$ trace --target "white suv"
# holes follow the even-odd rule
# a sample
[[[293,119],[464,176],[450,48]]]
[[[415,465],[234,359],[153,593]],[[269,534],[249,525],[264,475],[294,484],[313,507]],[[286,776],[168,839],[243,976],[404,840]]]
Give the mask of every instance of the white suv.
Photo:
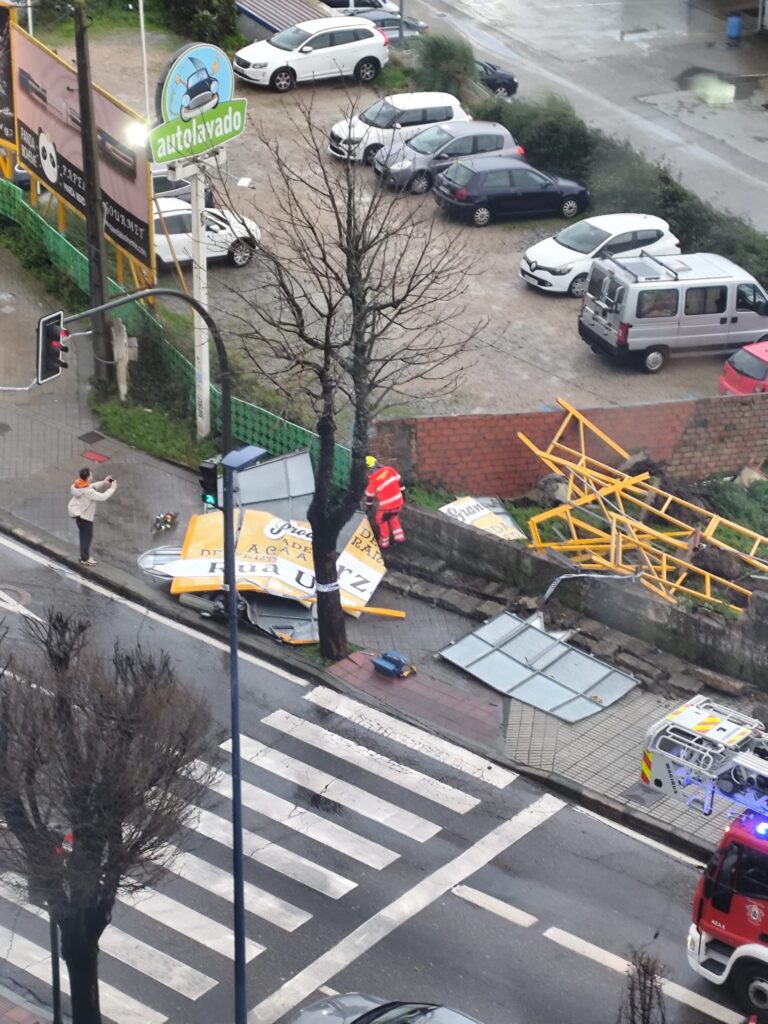
[[[576,222],[554,236],[539,242],[527,250],[520,264],[519,277],[529,285],[544,290],[579,297],[584,295],[593,259],[608,256],[634,256],[645,250],[654,255],[672,255],[680,252],[680,245],[666,221],[653,215],[622,213],[595,216]]]
[[[269,39],[252,43],[237,52],[233,64],[234,73],[243,80],[260,85],[269,86],[278,91],[287,91],[298,82],[333,77],[354,76],[359,82],[366,83],[373,81],[382,67],[388,63],[388,38],[367,19],[340,16],[303,22],[276,34]]]
[[[449,94],[433,92],[394,94],[378,101],[361,113],[334,125],[329,135],[329,152],[338,157],[370,164],[377,151],[403,145],[407,140],[433,124],[471,120],[457,99]]]
[[[206,209],[203,214],[204,235],[208,260],[227,259],[237,267],[244,267],[251,261],[260,240],[260,230],[254,221],[228,210]],[[193,257],[192,234],[192,209],[190,204],[180,199],[159,197],[154,199],[154,232],[155,250],[158,270],[173,266],[174,259],[180,263],[191,262]]]

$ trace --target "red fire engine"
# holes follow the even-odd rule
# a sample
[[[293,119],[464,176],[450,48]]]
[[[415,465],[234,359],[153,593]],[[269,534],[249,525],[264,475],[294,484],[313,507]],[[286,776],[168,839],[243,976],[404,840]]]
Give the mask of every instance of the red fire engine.
[[[697,886],[687,944],[690,967],[716,985],[731,984],[744,1011],[762,1022],[768,1022],[768,736],[761,722],[697,696],[665,717],[648,730],[640,780],[657,792],[681,798],[707,816],[725,801],[740,814],[726,829]]]

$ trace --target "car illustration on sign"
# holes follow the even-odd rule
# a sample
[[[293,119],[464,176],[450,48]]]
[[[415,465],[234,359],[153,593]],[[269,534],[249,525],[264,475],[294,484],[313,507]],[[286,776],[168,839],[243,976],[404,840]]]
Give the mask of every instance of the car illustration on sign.
[[[219,83],[215,75],[219,69],[219,64],[217,60],[211,64],[210,72],[202,61],[194,57],[188,57],[189,62],[195,69],[185,82],[178,74],[175,80],[177,84],[185,84],[185,92],[181,100],[179,115],[183,121],[188,121],[197,116],[215,108],[219,102]]]

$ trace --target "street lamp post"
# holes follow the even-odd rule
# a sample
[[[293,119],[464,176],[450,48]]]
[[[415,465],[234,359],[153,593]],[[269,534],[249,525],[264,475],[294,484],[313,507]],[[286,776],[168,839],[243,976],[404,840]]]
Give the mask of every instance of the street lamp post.
[[[218,326],[205,305],[186,293],[170,288],[154,287],[124,295],[96,307],[64,318],[64,324],[73,323],[147,297],[161,295],[180,299],[192,307],[206,324],[217,351],[220,369],[222,442],[224,478],[224,586],[227,596],[226,604],[229,623],[229,665],[231,708],[232,760],[234,931],[235,948],[234,969],[235,1009],[235,1024],[247,1024],[245,964],[245,932],[241,782],[239,713],[238,634],[238,604],[236,578],[234,522],[234,490],[236,473],[247,468],[265,454],[265,450],[252,446],[231,452],[231,372],[228,357]]]

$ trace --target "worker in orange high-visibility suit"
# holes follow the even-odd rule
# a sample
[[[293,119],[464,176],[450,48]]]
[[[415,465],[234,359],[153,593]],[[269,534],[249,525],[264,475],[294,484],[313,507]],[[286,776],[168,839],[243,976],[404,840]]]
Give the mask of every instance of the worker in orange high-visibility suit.
[[[395,542],[403,542],[405,538],[399,517],[399,513],[404,503],[403,490],[400,476],[392,466],[380,466],[375,458],[369,455],[366,459],[366,465],[369,471],[368,483],[365,492],[366,505],[369,516],[375,505],[374,521],[377,528],[379,544],[383,550],[390,546],[390,529]]]

